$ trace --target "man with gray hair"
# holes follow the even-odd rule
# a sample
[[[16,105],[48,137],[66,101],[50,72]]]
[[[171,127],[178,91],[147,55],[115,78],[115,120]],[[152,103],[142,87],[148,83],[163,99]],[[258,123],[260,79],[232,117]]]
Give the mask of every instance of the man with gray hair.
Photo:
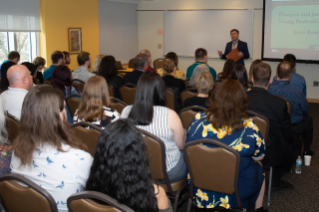
[[[7,77],[9,82],[9,86],[8,90],[7,90],[0,95],[1,99],[4,110],[6,110],[11,114],[20,120],[21,114],[22,105],[26,94],[31,89],[33,85],[33,78],[29,70],[28,70],[26,66],[22,65],[14,65],[9,68],[7,73]]]
[[[129,83],[131,83],[137,85],[137,83],[141,75],[148,70],[148,56],[145,54],[138,54],[134,59],[135,71],[134,69],[131,73],[127,73],[124,78],[124,84]]]
[[[152,59],[150,51],[145,49],[146,50],[143,50],[139,53],[142,54],[146,54],[148,58],[148,65],[149,63],[147,71],[152,71],[157,72],[156,69],[152,68],[151,65]]]
[[[190,79],[189,87],[194,87],[195,89],[195,85],[196,79],[198,74],[204,72],[209,72],[209,67],[205,64],[199,64],[201,65],[197,65]]]

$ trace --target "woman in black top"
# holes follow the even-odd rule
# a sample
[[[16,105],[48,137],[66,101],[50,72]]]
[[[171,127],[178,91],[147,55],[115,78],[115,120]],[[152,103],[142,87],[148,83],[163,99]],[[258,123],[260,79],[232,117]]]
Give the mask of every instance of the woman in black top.
[[[185,84],[183,80],[173,77],[176,71],[176,67],[174,61],[170,59],[165,59],[163,65],[164,75],[163,80],[165,83],[166,87],[171,88],[173,91],[175,95],[175,109],[177,112],[182,108],[181,97],[180,99],[180,94],[184,89],[185,91]]]
[[[114,93],[114,97],[121,99],[121,97],[119,91],[120,85],[121,87],[124,83],[123,78],[119,76],[118,75],[118,70],[115,65],[116,61],[114,57],[112,56],[104,56],[102,60],[99,68],[98,75],[104,77],[108,84],[109,85],[113,87]]]
[[[43,84],[44,81],[42,72],[41,71],[42,69],[46,70],[45,63],[46,65],[46,61],[45,59],[41,57],[38,57],[34,59],[33,64],[35,65],[36,69],[35,76],[34,74],[34,79],[37,79],[39,82],[39,84]]]
[[[208,108],[207,107],[206,102],[209,96],[209,94],[213,88],[214,84],[214,80],[210,72],[202,72],[198,74],[196,78],[195,85],[198,93],[197,96],[190,98],[186,99],[184,103],[185,107],[196,105],[204,107]]]

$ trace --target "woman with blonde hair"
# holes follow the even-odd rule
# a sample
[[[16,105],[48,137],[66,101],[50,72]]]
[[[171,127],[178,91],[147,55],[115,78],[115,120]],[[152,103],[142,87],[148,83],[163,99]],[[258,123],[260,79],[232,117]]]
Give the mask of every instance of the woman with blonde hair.
[[[21,118],[19,126],[19,133],[12,145],[13,152],[11,162],[12,173],[20,174],[32,181],[46,190],[52,195],[58,208],[59,212],[67,212],[68,210],[66,202],[69,196],[77,192],[82,192],[88,178],[93,159],[91,155],[85,151],[87,148],[73,137],[66,124],[66,114],[64,96],[62,91],[49,85],[39,85],[31,89],[25,97],[22,109]]]
[[[92,73],[96,74],[98,73],[102,58],[106,56],[104,55],[98,55],[95,57],[95,61],[92,67],[91,72]]]
[[[115,110],[108,108],[110,102],[110,98],[108,89],[108,85],[106,81],[103,77],[99,76],[93,76],[88,79],[85,84],[80,102],[79,108],[77,110],[73,118],[73,122],[75,123],[83,121],[90,122],[95,125],[103,129],[110,123],[115,121],[120,118],[120,114]]]
[[[197,76],[199,73],[206,72],[210,73],[209,71],[209,67],[205,64],[201,64],[197,66],[196,66],[190,79],[189,87],[196,87],[195,84]]]

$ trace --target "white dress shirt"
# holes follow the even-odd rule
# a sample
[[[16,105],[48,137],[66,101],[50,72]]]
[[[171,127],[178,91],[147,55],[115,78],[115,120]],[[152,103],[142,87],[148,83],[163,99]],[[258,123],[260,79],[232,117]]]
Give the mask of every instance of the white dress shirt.
[[[1,95],[1,99],[4,110],[7,110],[10,114],[14,116],[18,119],[20,120],[22,107],[23,103],[25,97],[28,92],[27,90],[19,88],[14,88],[8,87],[8,90],[4,91]]]

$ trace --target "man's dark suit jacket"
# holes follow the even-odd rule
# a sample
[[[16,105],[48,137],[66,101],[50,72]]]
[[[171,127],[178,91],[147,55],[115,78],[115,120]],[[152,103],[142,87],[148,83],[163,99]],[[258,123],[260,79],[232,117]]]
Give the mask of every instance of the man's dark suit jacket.
[[[129,83],[131,83],[137,85],[138,81],[140,77],[144,72],[139,70],[133,70],[132,72],[128,73],[124,76],[124,84]]]
[[[180,96],[181,92],[186,89],[185,86],[185,84],[183,80],[175,78],[176,77],[169,75],[167,75],[163,77],[162,78],[166,86],[167,87],[172,89],[175,95],[175,108],[178,113],[182,107],[182,104]]]
[[[237,65],[238,64],[246,65],[244,63],[244,59],[246,59],[250,57],[250,55],[248,49],[247,43],[242,41],[238,40],[238,44],[237,47],[238,51],[243,53],[243,57],[237,61]],[[228,43],[227,42],[226,47],[224,53],[221,58],[223,59],[227,59],[226,56],[226,55],[232,51],[232,41]]]
[[[268,139],[264,142],[266,142],[266,154],[262,164],[269,166],[283,166],[287,165],[292,162],[293,158],[292,153],[292,148],[293,136],[290,117],[287,110],[287,106],[286,102],[282,99],[278,97],[271,95],[266,89],[254,87],[249,91],[247,92],[249,99],[249,110],[256,112],[268,118],[269,122],[269,130]]]
[[[1,67],[1,82],[0,89],[3,91],[7,90],[9,86],[9,82],[7,78],[7,72],[10,67],[14,65],[16,65],[16,63],[9,61],[10,62],[3,63]]]

